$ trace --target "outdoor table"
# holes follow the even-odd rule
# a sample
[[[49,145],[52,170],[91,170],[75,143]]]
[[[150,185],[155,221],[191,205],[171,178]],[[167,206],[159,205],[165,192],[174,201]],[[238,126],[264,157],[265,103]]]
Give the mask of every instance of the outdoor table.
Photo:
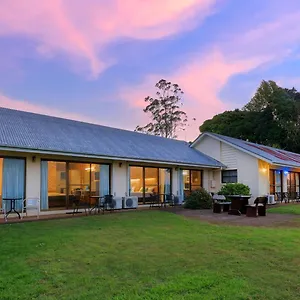
[[[7,218],[10,213],[15,212],[18,216],[20,220],[21,217],[19,213],[15,208],[15,203],[16,201],[20,201],[24,199],[23,198],[19,198],[18,197],[14,198],[3,198],[2,201],[5,201],[10,202],[10,209],[7,213],[6,211],[5,217]]]
[[[251,197],[252,196],[234,195],[231,195],[227,196],[227,199],[231,201],[231,208],[227,214],[236,215],[246,214],[247,206],[249,204],[249,200]]]

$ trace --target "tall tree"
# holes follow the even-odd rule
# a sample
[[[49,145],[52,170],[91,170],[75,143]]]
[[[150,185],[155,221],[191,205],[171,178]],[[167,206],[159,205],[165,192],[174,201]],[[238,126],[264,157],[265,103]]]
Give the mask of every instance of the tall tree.
[[[149,115],[152,121],[144,126],[137,126],[135,130],[137,131],[164,137],[169,138],[176,138],[178,130],[182,129],[186,126],[187,120],[187,116],[185,112],[181,108],[183,104],[182,101],[182,96],[184,92],[181,89],[178,84],[174,84],[165,80],[166,79],[161,79],[155,86],[157,89],[156,96],[154,97],[149,96],[145,98],[146,108],[142,110]]]
[[[289,89],[280,87],[273,81],[262,81],[255,94],[249,102],[242,110],[238,110],[225,112],[214,117],[213,119],[205,121],[200,127],[200,132],[209,131],[247,140],[265,145],[278,147],[292,151],[300,152],[300,94],[295,88]]]

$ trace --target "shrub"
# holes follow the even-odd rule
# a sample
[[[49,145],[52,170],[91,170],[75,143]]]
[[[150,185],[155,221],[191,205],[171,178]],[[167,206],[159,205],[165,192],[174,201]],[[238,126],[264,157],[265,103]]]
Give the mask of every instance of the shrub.
[[[218,194],[223,195],[250,195],[250,190],[249,186],[246,185],[241,183],[228,183],[224,185],[223,185],[221,189]]]
[[[184,208],[193,209],[208,209],[212,208],[212,198],[211,196],[205,189],[201,188],[201,189],[194,191],[187,197],[185,201]]]

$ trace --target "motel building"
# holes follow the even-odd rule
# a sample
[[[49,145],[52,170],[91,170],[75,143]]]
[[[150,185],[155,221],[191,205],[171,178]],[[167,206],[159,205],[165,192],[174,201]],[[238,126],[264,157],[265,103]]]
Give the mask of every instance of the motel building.
[[[53,211],[62,213],[73,208],[72,195],[79,191],[84,197],[112,195],[121,202],[131,197],[137,200],[133,207],[150,204],[152,195],[163,194],[174,194],[181,202],[193,191],[203,187],[209,192],[215,193],[219,191],[222,184],[230,182],[239,182],[249,185],[253,199],[258,196],[272,194],[278,202],[282,198],[295,199],[299,197],[300,155],[211,133],[203,133],[191,144],[181,141],[92,124],[9,109],[0,108],[0,206],[4,205],[2,199],[11,198],[40,198],[40,211],[47,213]],[[118,208],[122,208],[122,204],[118,204]]]

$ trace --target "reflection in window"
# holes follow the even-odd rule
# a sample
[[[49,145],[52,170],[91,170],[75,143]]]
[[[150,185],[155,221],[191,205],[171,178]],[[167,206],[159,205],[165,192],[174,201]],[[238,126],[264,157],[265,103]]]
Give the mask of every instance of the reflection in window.
[[[49,161],[48,164],[48,194],[49,208],[53,208],[55,207],[57,208],[66,206],[66,163],[64,162],[57,162]]]
[[[143,168],[141,167],[137,167],[134,166],[130,167],[130,189],[129,194],[132,196],[137,196],[139,200],[139,202],[143,202],[144,195],[143,172]]]
[[[158,194],[159,194],[158,179],[158,169],[156,168],[145,168],[145,200],[147,203],[147,198],[150,198]]]
[[[183,182],[184,197],[186,197],[193,191],[200,189],[202,186],[202,171],[200,170],[182,170]]]
[[[157,197],[158,194],[171,194],[171,169],[167,168],[140,167],[134,166],[130,166],[130,187],[129,194],[132,196],[137,196],[140,203],[147,203],[153,200],[153,197]]]
[[[222,173],[222,183],[237,183],[238,179],[237,178],[237,170],[223,170]]]

